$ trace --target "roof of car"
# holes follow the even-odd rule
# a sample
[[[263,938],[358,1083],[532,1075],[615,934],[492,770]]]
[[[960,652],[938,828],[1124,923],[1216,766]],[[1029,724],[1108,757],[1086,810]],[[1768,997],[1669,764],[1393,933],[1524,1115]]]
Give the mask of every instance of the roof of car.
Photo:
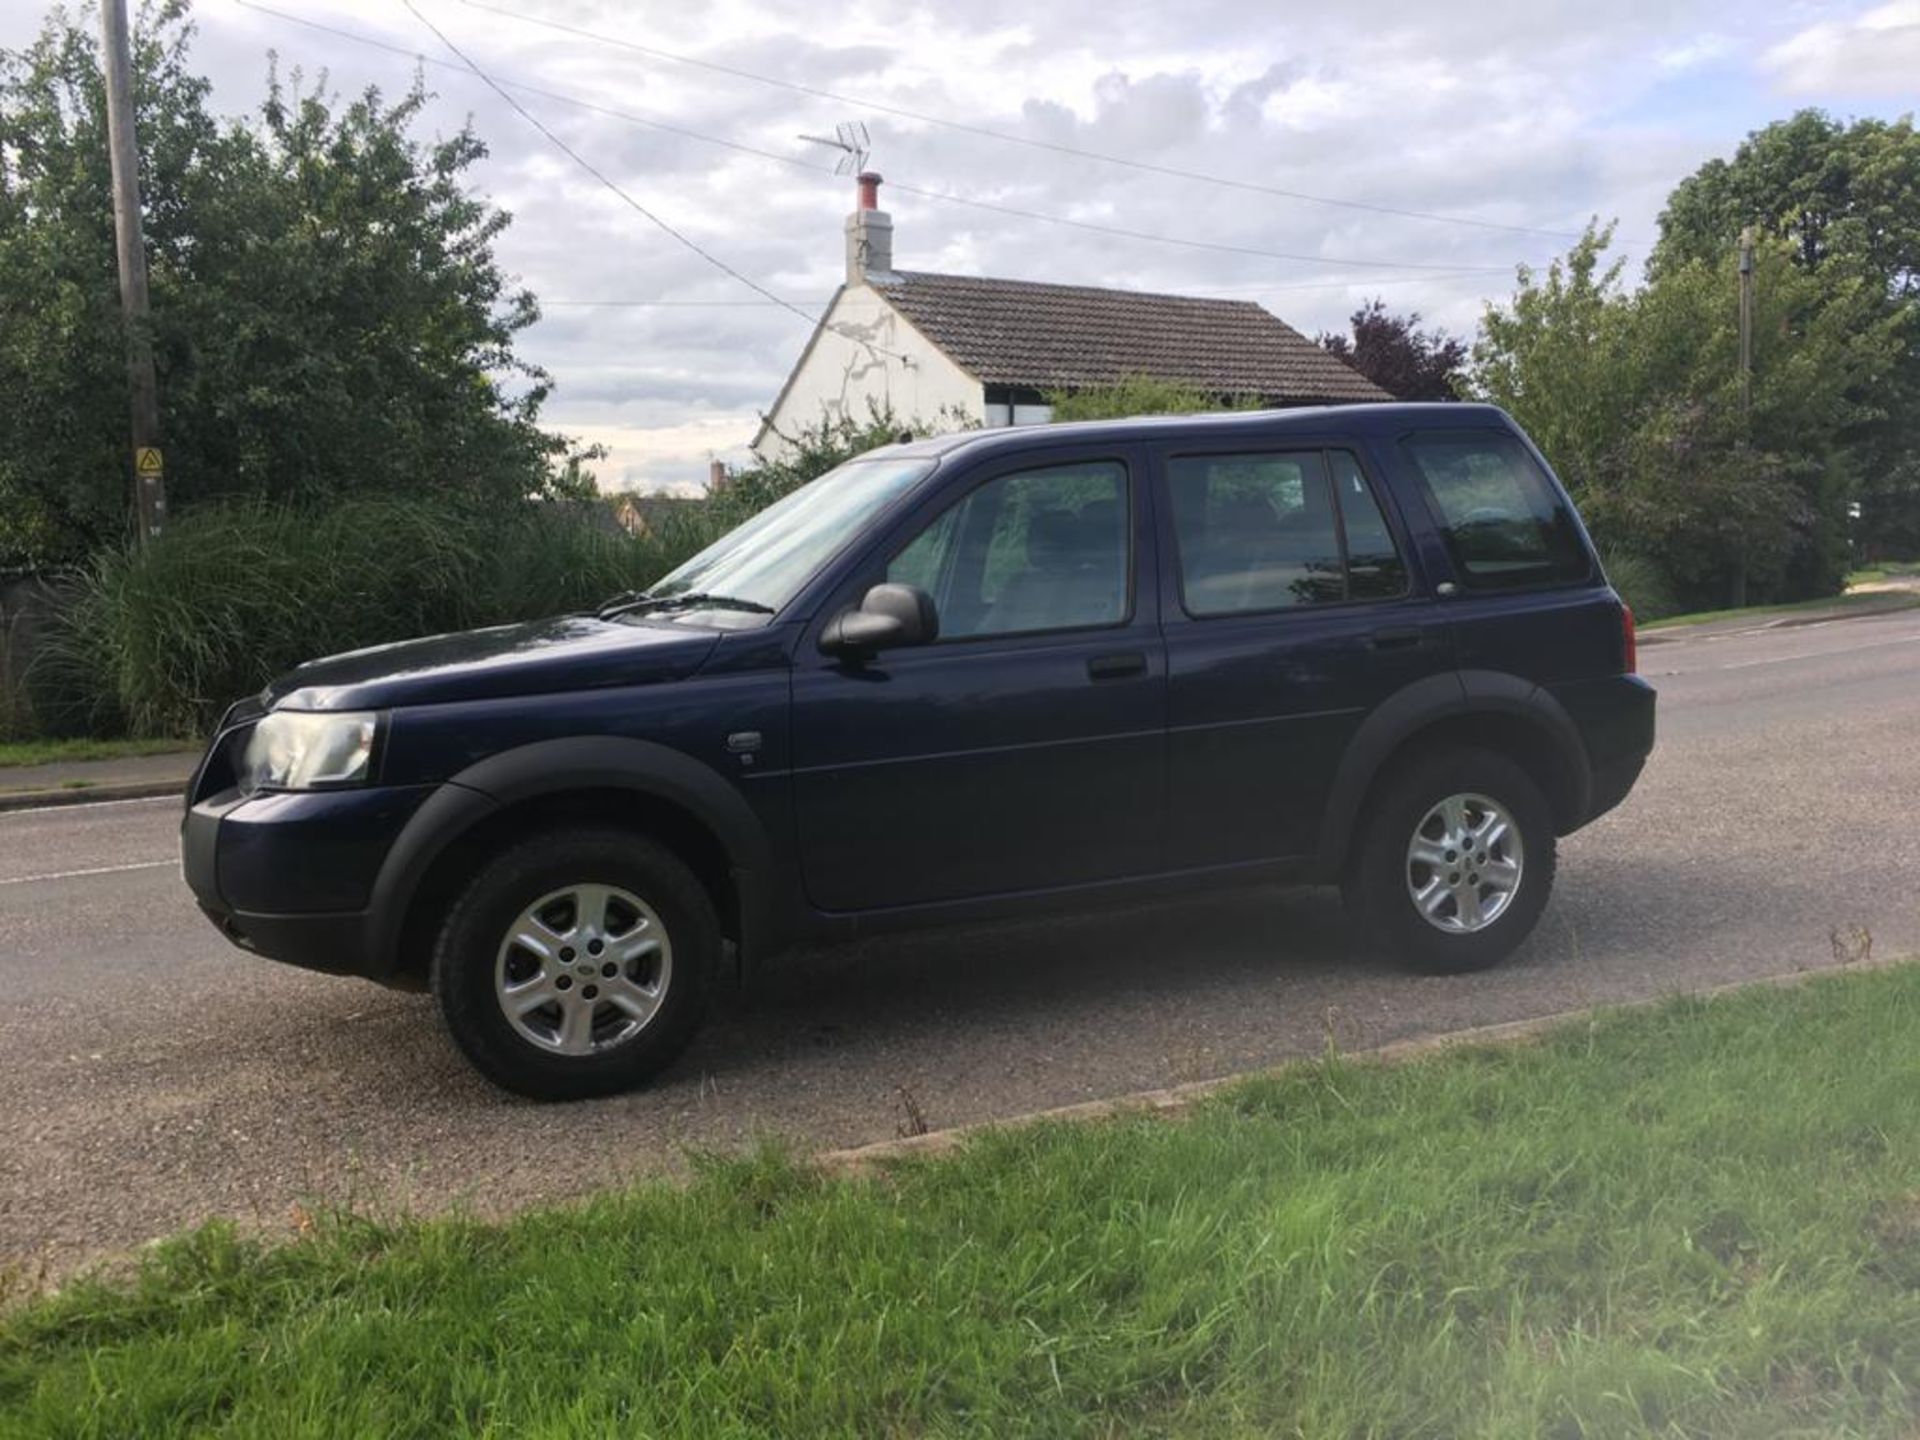
[[[1020,449],[1038,444],[1097,443],[1101,441],[1137,442],[1182,437],[1229,436],[1242,433],[1264,436],[1339,430],[1355,433],[1374,433],[1420,426],[1452,427],[1462,424],[1509,426],[1511,422],[1500,408],[1486,404],[1393,402],[1165,416],[1144,416],[1110,420],[1069,422],[955,431],[869,451],[874,456],[945,456],[964,451],[974,454]]]

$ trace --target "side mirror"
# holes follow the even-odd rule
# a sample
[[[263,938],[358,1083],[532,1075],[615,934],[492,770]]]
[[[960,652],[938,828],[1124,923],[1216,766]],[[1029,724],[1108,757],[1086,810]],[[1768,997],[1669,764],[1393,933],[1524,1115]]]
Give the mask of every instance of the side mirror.
[[[939,636],[938,613],[931,595],[917,586],[887,583],[871,587],[858,607],[845,610],[829,621],[821,636],[820,647],[825,652],[849,658],[861,658],[885,649],[931,643]]]

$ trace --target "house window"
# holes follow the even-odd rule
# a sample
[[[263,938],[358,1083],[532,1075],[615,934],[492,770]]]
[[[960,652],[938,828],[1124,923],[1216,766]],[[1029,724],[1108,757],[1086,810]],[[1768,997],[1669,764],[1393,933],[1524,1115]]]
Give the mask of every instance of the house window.
[[[1053,406],[1036,401],[1026,402],[1010,399],[990,399],[985,400],[983,411],[984,425],[989,428],[1043,424],[1051,422],[1053,415]],[[1004,390],[989,393],[1008,394]]]

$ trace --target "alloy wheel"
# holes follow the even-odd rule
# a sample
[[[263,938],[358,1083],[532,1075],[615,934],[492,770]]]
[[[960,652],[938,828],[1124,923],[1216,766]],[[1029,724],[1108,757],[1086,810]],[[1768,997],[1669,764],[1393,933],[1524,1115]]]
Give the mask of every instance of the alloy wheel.
[[[1433,806],[1416,827],[1406,853],[1406,886],[1409,897],[1424,921],[1442,931],[1457,934],[1475,933],[1495,923],[1510,907],[1520,887],[1524,871],[1524,847],[1518,825],[1504,806],[1484,795],[1467,793],[1449,796]]]
[[[497,953],[494,990],[502,1013],[519,1036],[544,1050],[570,1056],[599,1054],[633,1040],[653,1021],[665,1000],[672,973],[671,939],[657,912],[629,890],[602,884],[581,883],[549,892],[528,905],[510,925]]]

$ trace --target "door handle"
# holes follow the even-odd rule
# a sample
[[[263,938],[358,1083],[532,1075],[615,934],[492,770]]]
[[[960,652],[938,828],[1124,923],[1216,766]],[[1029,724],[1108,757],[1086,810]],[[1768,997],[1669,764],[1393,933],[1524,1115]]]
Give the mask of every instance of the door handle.
[[[1424,644],[1425,632],[1420,626],[1403,626],[1385,627],[1370,633],[1369,643],[1377,649],[1408,648]]]
[[[1087,670],[1090,678],[1094,680],[1116,679],[1144,675],[1147,670],[1147,660],[1144,652],[1116,652],[1093,657],[1087,661]]]

